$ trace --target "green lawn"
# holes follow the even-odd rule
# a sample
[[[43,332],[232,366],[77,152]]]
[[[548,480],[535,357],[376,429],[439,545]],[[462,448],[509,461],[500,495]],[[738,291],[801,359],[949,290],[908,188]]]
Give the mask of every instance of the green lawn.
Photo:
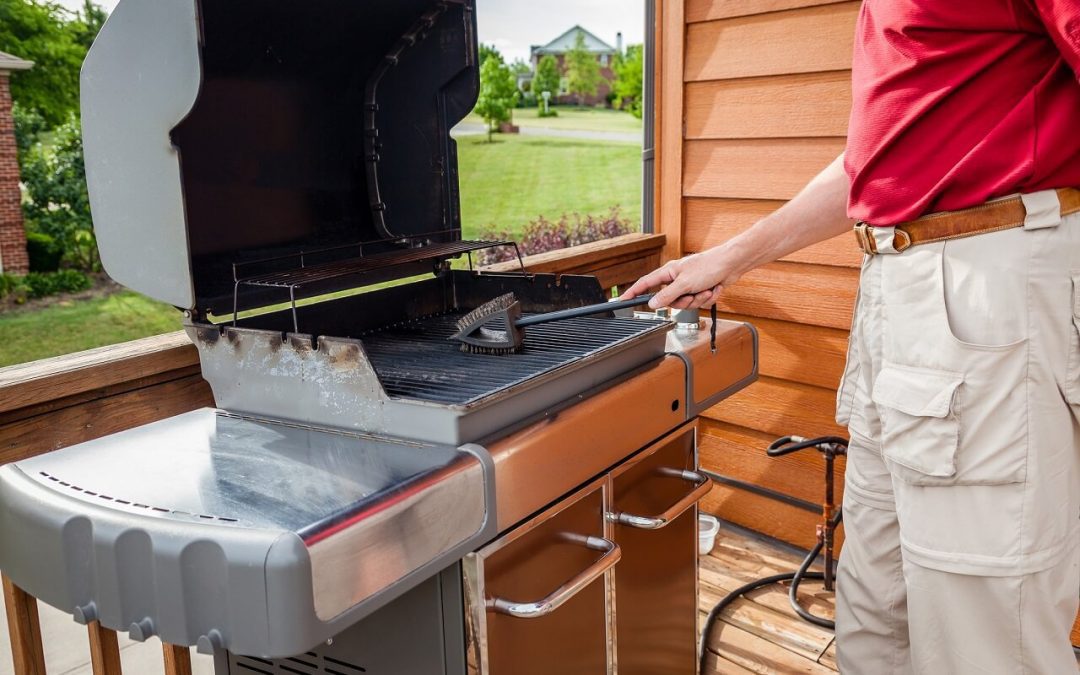
[[[513,110],[513,123],[522,127],[568,130],[626,132],[642,132],[643,122],[626,112],[600,108],[565,106],[553,107],[558,113],[557,117],[539,118],[539,108],[523,108]],[[471,124],[484,124],[483,119],[473,113],[464,122]]]
[[[518,231],[541,215],[554,221],[564,214],[606,214],[612,206],[621,206],[624,215],[639,225],[641,220],[641,148],[634,144],[505,135],[495,135],[495,142],[489,144],[484,136],[467,136],[458,140],[462,209],[462,218],[466,236],[471,236],[484,226],[493,225],[499,230]]]
[[[69,301],[42,309],[8,311],[0,315],[0,367],[118,343],[177,330],[181,328],[181,314],[175,309],[131,292],[123,292],[108,297],[75,302]]]

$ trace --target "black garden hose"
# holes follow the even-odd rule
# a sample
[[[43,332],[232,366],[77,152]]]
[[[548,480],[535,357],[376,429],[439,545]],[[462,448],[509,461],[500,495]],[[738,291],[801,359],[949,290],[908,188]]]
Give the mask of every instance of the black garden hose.
[[[710,612],[706,619],[699,646],[699,672],[705,674],[708,647],[716,621],[726,608],[738,598],[756,589],[786,581],[791,581],[789,600],[794,611],[803,619],[813,624],[829,629],[835,629],[835,622],[813,615],[798,603],[798,588],[803,580],[825,580],[825,575],[821,572],[811,572],[809,569],[823,549],[823,542],[819,541],[808,554],[796,572],[779,574],[763,578],[746,584],[736,589],[723,598]],[[833,518],[833,527],[838,526],[842,521],[842,513],[838,511]]]

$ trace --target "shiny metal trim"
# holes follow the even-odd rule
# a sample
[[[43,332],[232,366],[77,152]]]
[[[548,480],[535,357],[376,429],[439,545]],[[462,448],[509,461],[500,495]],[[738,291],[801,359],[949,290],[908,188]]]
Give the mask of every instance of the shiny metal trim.
[[[582,500],[600,490],[603,513],[610,509],[612,484],[609,474],[588,483],[557,503],[521,522],[502,536],[478,551],[466,555],[463,560],[463,574],[465,581],[465,598],[469,670],[484,675],[493,675],[489,654],[487,591],[485,564],[489,558],[516,540],[528,535],[545,522],[559,515]],[[607,675],[615,675],[616,643],[614,593],[614,572],[610,571],[604,574],[605,590]],[[614,526],[604,519],[601,525],[605,540],[614,538]]]
[[[524,619],[538,618],[551,614],[582,590],[598,579],[617,564],[621,558],[621,549],[617,544],[605,538],[568,533],[564,535],[567,541],[584,546],[592,550],[602,551],[603,555],[583,571],[557,588],[550,594],[541,600],[530,602],[517,602],[499,598],[487,598],[486,603],[489,610]]]
[[[640,529],[653,530],[661,529],[677,518],[703,498],[712,489],[712,480],[707,476],[701,473],[679,469],[666,468],[659,471],[661,475],[674,477],[693,483],[695,487],[660,515],[654,516],[643,516],[625,513],[609,512],[606,516],[610,521]]]
[[[478,533],[484,526],[487,510],[484,469],[477,457],[463,453],[461,457],[449,467],[388,493],[332,535],[307,546],[311,561],[315,614],[321,621],[328,621],[367,599]]]

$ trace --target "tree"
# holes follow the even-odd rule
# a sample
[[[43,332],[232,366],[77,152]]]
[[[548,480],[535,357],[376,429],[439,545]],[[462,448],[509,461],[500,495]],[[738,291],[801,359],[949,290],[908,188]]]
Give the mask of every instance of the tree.
[[[521,58],[516,58],[510,66],[512,72],[516,75],[526,75],[532,72],[529,64]]]
[[[626,54],[617,57],[614,67],[615,76],[614,89],[617,105],[640,119],[643,114],[643,81],[644,77],[643,60],[644,51],[642,45],[630,45],[627,50]]]
[[[108,12],[91,0],[84,0],[83,8],[79,15],[81,26],[77,22],[74,26],[77,41],[88,51],[108,17]]]
[[[12,98],[27,110],[39,113],[50,128],[65,123],[78,108],[80,68],[88,48],[104,19],[104,11],[88,1],[84,10],[87,16],[72,15],[57,5],[50,3],[39,4],[30,0],[0,0],[0,50],[34,62],[35,66],[32,70],[19,73],[11,79]]]
[[[577,95],[579,104],[583,103],[584,96],[596,96],[602,77],[596,56],[587,49],[584,33],[579,31],[577,34],[574,47],[566,53],[565,59],[569,93]]]
[[[481,43],[479,46],[479,61],[481,69],[488,59],[490,57],[496,57],[501,62],[505,62],[504,58],[499,50],[493,45]]]
[[[492,142],[492,134],[497,124],[510,121],[512,110],[519,94],[516,85],[516,79],[511,69],[506,65],[501,56],[491,56],[482,63],[480,75],[481,85],[475,112],[483,118],[488,126],[488,140]]]
[[[561,75],[558,62],[555,56],[548,54],[541,58],[538,64],[536,73],[533,83],[533,90],[538,96],[547,90],[556,96],[560,90]]]

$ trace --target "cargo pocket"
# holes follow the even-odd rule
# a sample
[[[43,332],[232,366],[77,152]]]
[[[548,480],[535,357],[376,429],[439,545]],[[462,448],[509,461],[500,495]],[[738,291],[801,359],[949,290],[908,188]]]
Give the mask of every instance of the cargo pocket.
[[[1072,301],[1072,329],[1065,390],[1067,401],[1075,408],[1080,408],[1080,270],[1072,273],[1073,296]]]
[[[911,484],[951,484],[957,473],[957,454],[959,447],[960,422],[955,407],[958,390],[964,378],[959,373],[885,363],[873,386],[872,399],[877,406],[882,422],[882,449],[884,457],[890,462],[901,467],[900,477]]]

